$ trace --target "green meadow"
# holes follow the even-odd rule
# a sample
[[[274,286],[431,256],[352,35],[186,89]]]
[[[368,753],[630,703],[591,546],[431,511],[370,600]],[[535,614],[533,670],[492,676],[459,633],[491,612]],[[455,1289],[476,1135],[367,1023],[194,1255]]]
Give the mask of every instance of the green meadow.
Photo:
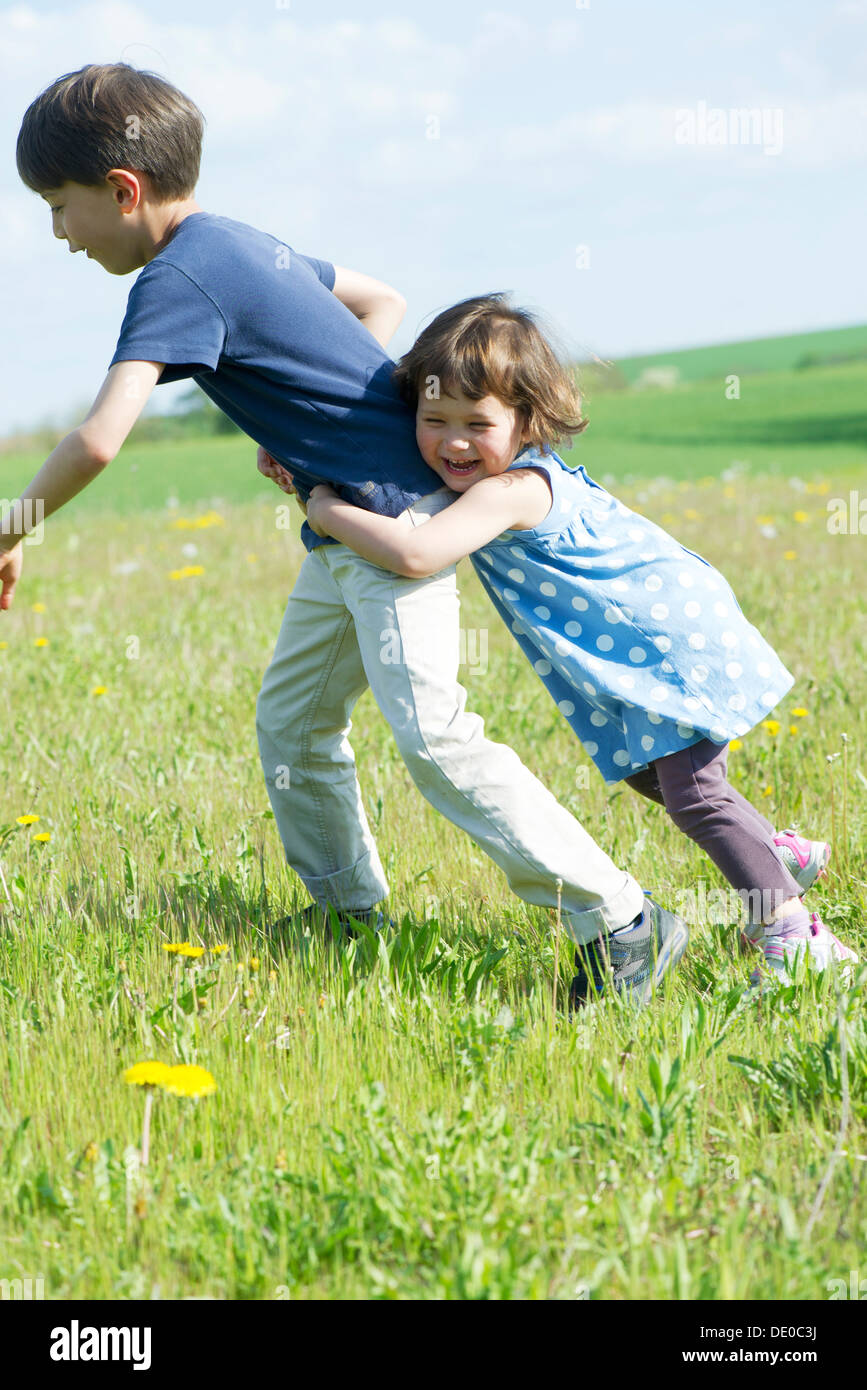
[[[47,524],[42,545],[28,545],[15,608],[1,616],[0,1011],[7,1060],[0,1072],[0,1279],[42,1279],[46,1299],[825,1299],[860,1267],[867,1233],[867,965],[847,991],[829,974],[756,995],[717,871],[654,805],[602,781],[488,603],[467,562],[460,569],[468,701],[618,861],[691,923],[690,950],[662,992],[642,1013],[609,996],[570,1019],[571,953],[555,915],[513,899],[499,870],[420,798],[368,693],[356,707],[352,737],[369,817],[391,882],[390,930],[337,941],[295,930],[274,941],[264,928],[307,898],[284,862],[257,759],[255,698],[303,552],[295,505],[256,474],[254,444],[238,435],[161,445],[129,444],[89,490]],[[864,595],[866,536],[828,531],[828,503],[864,486],[867,365],[849,361],[797,371],[792,361],[740,380],[740,399],[727,399],[721,374],[664,391],[588,390],[589,427],[568,457],[723,570],[745,611],[797,677],[783,704],[729,753],[734,783],[774,821],[834,842],[830,870],[806,900],[841,938],[867,958],[867,636]],[[146,1090],[123,1081],[124,1070],[146,1060],[206,1067],[217,1090],[200,1098],[153,1092],[147,1165],[141,1163]],[[0,456],[0,496],[15,497],[42,457]]]

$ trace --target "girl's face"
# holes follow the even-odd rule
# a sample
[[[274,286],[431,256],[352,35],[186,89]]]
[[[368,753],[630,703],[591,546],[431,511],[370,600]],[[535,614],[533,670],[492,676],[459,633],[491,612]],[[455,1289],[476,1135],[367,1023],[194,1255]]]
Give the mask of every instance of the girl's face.
[[[479,400],[472,400],[456,389],[450,392],[442,391],[438,400],[427,400],[420,394],[417,408],[416,425],[417,444],[425,461],[453,491],[462,492],[484,478],[502,473],[509,467],[528,440],[522,415],[490,394]]]

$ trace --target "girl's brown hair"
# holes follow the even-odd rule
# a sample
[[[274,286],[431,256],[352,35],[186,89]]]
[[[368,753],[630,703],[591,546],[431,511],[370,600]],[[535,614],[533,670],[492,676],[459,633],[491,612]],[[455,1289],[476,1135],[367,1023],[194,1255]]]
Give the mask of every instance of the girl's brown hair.
[[[204,118],[192,100],[158,75],[121,64],[92,64],[56,79],[27,109],[19,132],[16,155],[19,176],[31,190],[42,193],[72,181],[90,187],[101,185],[111,168],[126,168],[147,174],[158,202],[184,199],[192,194],[198,181]]]
[[[531,443],[544,451],[552,445],[581,433],[589,421],[582,415],[580,395],[566,367],[559,360],[529,312],[510,305],[504,292],[467,299],[438,314],[396,366],[394,376],[403,398],[415,409],[420,395],[433,400],[455,388],[474,401],[489,394],[523,414]]]

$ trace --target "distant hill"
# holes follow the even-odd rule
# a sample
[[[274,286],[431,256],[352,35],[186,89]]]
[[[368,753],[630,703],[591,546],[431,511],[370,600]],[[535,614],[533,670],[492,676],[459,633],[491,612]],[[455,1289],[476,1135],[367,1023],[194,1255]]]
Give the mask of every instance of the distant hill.
[[[797,369],[867,360],[867,324],[843,328],[668,351],[616,359],[613,374],[621,385],[664,386],[724,377],[731,374],[743,375]]]

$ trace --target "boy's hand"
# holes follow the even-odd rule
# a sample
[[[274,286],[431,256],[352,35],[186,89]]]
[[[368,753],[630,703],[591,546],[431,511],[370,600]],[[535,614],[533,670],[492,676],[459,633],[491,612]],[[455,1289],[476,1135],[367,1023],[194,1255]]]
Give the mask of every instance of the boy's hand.
[[[23,560],[22,542],[20,542],[7,552],[0,552],[0,582],[2,586],[0,593],[0,611],[7,611],[12,605],[14,592],[22,570]]]
[[[308,500],[307,513],[308,523],[315,534],[321,537],[328,537],[330,533],[327,528],[327,504],[333,500],[340,500],[339,495],[329,484],[318,484],[312,489]]]

